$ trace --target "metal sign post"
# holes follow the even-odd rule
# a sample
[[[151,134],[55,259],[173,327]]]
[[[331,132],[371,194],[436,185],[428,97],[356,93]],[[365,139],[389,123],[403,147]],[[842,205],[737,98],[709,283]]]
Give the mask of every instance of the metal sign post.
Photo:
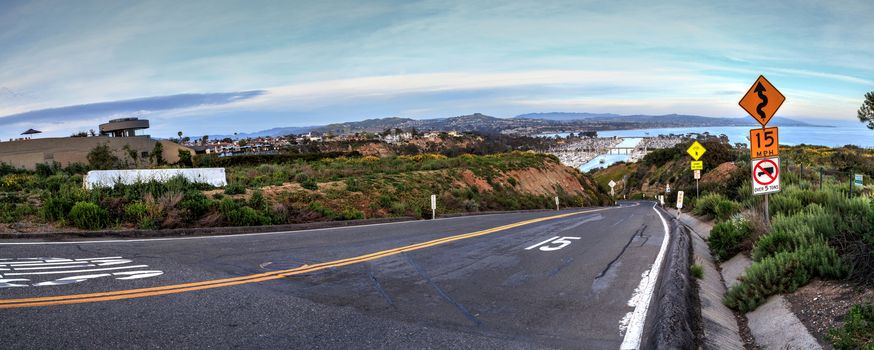
[[[696,181],[696,199],[698,198],[699,194],[699,180],[701,176],[701,170],[694,170],[693,173],[694,178]]]
[[[769,205],[769,193],[780,192],[780,178],[778,127],[767,128],[767,124],[771,120],[785,100],[785,96],[776,89],[764,76],[760,75],[748,91],[739,102],[739,106],[761,125],[761,129],[750,129],[750,142],[752,173],[752,187],[754,195],[764,195],[764,213],[766,225],[770,226]]]

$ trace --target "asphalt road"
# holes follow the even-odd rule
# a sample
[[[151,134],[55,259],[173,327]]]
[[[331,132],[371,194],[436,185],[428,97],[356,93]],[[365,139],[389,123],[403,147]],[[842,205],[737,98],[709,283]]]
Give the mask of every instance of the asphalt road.
[[[306,231],[214,237],[117,241],[83,241],[56,243],[0,241],[0,344],[7,349],[85,348],[401,348],[618,348],[624,335],[621,324],[629,322],[635,308],[628,305],[644,275],[653,266],[665,236],[663,221],[651,202],[625,203],[620,207],[488,215]]]

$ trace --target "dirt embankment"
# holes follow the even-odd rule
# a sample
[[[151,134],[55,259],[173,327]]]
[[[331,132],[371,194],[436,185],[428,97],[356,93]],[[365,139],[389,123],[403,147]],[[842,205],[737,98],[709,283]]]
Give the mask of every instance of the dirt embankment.
[[[599,196],[597,186],[593,180],[586,176],[580,174],[573,169],[556,163],[547,163],[544,167],[530,168],[510,171],[502,175],[493,181],[505,186],[509,186],[522,193],[534,195],[544,195],[548,196],[555,195],[560,190],[570,195],[580,195],[587,199],[596,200]],[[461,174],[461,179],[455,185],[459,187],[473,187],[480,191],[491,191],[495,188],[485,179],[477,176],[469,170],[463,170]]]
[[[726,162],[721,164],[712,170],[709,171],[704,174],[701,179],[701,183],[706,184],[713,183],[717,183],[727,181],[738,168],[734,163],[730,162]]]
[[[545,167],[511,171],[507,173],[507,177],[512,177],[516,179],[517,183],[516,188],[523,192],[536,195],[548,195],[556,193],[557,188],[563,189],[566,193],[574,195],[581,194],[585,194],[586,190],[581,183],[578,177],[568,168],[562,165],[553,163],[548,163]]]

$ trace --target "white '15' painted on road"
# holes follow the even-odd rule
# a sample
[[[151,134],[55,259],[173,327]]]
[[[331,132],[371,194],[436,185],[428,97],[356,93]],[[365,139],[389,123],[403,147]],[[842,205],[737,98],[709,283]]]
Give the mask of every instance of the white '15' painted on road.
[[[544,251],[554,251],[559,250],[571,244],[573,242],[570,240],[578,240],[582,237],[564,237],[556,236],[551,238],[526,248],[524,250],[530,250],[535,248],[540,247],[539,250]]]

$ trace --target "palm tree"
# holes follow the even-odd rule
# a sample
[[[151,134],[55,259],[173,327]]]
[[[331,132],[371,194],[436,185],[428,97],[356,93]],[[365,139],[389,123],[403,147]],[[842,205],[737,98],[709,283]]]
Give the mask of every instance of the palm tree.
[[[180,144],[182,143],[182,139],[183,133],[182,131],[178,131],[177,136],[178,134],[178,143]]]

